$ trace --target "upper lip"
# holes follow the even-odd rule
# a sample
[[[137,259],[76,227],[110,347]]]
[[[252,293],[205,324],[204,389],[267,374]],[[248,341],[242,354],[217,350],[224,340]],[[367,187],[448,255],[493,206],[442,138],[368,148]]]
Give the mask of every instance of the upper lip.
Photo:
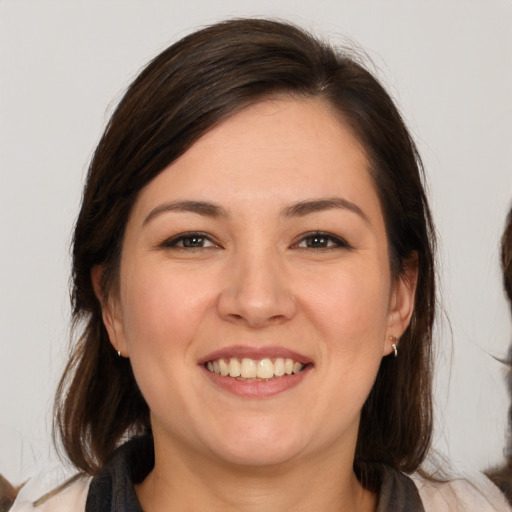
[[[261,346],[255,347],[240,345],[235,346],[230,346],[219,349],[212,352],[199,359],[198,364],[202,365],[209,361],[213,361],[224,358],[236,357],[241,358],[248,358],[256,360],[260,360],[264,358],[288,358],[305,365],[313,362],[312,359],[295,351],[283,347],[275,346]]]

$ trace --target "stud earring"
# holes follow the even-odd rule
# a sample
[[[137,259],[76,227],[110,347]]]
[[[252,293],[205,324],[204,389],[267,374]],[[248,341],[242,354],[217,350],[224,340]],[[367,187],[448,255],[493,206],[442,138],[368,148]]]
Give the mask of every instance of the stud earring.
[[[391,345],[393,349],[394,353],[394,354],[395,359],[398,355],[398,353],[397,344],[395,343],[397,340],[398,339],[394,336],[389,336],[390,341],[394,342]]]
[[[121,354],[120,350],[117,351],[118,357],[122,357]]]

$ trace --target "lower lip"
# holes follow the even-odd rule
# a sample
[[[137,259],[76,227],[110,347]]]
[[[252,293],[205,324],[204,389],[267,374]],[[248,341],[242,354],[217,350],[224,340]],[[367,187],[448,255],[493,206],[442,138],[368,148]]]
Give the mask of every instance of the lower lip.
[[[202,368],[212,382],[221,388],[235,395],[246,398],[251,398],[255,399],[268,398],[277,395],[295,387],[305,378],[311,369],[309,364],[299,373],[276,378],[266,381],[242,381],[235,378],[223,376],[210,371],[203,366]]]

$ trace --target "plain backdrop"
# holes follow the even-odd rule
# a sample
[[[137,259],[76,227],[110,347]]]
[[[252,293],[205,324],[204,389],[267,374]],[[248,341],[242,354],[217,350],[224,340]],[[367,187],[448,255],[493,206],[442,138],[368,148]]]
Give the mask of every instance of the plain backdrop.
[[[180,37],[201,26],[226,17],[252,15],[279,17],[296,22],[336,43],[358,45],[366,50],[374,68],[399,104],[417,142],[428,173],[429,193],[439,233],[440,299],[443,307],[436,332],[438,360],[435,385],[436,421],[434,448],[448,457],[459,470],[482,469],[502,461],[509,399],[505,386],[505,367],[495,359],[505,357],[511,337],[511,323],[501,284],[498,254],[500,237],[512,196],[512,6],[511,0],[447,1],[240,0],[136,1],[0,1],[0,472],[16,483],[57,462],[51,443],[52,397],[68,351],[68,313],[69,247],[87,165],[108,117],[125,88],[148,59]]]

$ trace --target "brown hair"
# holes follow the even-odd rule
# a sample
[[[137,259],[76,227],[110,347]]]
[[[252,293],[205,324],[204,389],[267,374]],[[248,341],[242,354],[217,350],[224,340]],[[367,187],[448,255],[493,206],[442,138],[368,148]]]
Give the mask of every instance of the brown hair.
[[[505,450],[506,462],[504,466],[492,468],[486,472],[489,477],[501,490],[505,495],[508,501],[512,504],[512,405],[510,405],[508,412],[508,442]],[[503,277],[503,285],[509,302],[509,306],[512,314],[512,209],[510,209],[506,220],[506,224],[501,241],[501,265]],[[507,367],[508,365],[507,384],[509,395],[512,399],[512,344],[509,348]]]
[[[512,313],[512,208],[507,215],[506,226],[501,241],[501,264],[503,276],[503,283],[506,294],[509,301],[509,305]]]
[[[390,261],[394,277],[401,276],[412,255],[417,256],[419,278],[412,321],[400,341],[399,358],[383,358],[374,387],[363,408],[354,468],[372,484],[372,463],[383,463],[409,473],[419,468],[429,447],[432,425],[431,382],[431,346],[435,304],[435,284],[433,262],[434,241],[432,221],[422,182],[422,165],[416,148],[392,99],[372,74],[345,51],[338,51],[289,23],[258,19],[236,19],[215,24],[183,38],[154,58],[133,82],[111,118],[91,162],[73,241],[73,282],[72,301],[75,328],[82,329],[59,386],[56,402],[56,425],[69,458],[78,468],[91,473],[103,466],[123,437],[150,431],[149,410],[137,386],[128,360],[118,358],[111,345],[102,321],[101,306],[94,293],[90,275],[94,265],[103,265],[101,288],[106,296],[116,288],[123,234],[133,204],[140,190],[212,127],[249,104],[275,94],[323,98],[348,122],[366,149],[385,218],[390,250]]]

